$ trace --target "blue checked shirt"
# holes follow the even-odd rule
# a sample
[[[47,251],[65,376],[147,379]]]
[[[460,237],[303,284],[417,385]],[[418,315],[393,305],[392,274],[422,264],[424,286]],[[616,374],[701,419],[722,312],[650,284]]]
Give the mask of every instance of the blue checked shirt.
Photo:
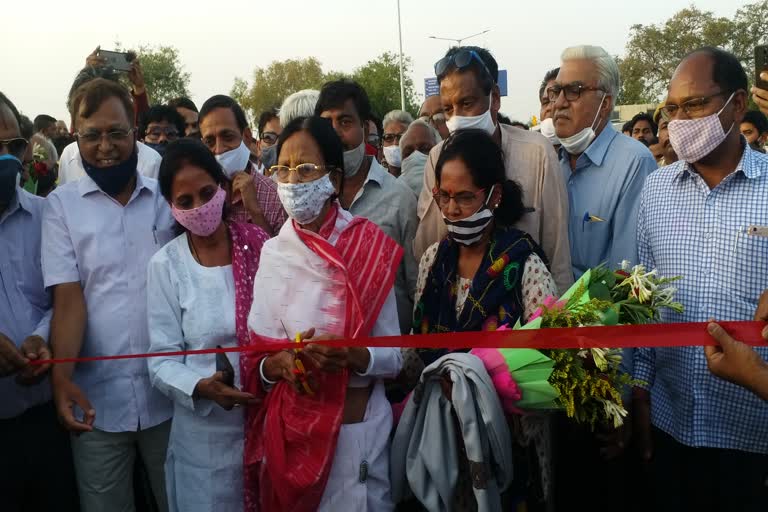
[[[677,299],[686,307],[682,315],[667,311],[661,314],[662,322],[705,322],[711,318],[723,321],[752,320],[759,296],[768,286],[768,156],[754,151],[745,145],[744,154],[736,170],[711,190],[690,165],[681,161],[651,174],[646,180],[642,195],[638,221],[638,251],[640,261],[650,269],[655,267],[662,276],[679,276]],[[652,423],[686,446],[729,449],[768,454],[768,403],[743,388],[720,379],[709,373],[702,347],[644,348],[635,350],[635,377],[646,382],[650,390]],[[762,358],[768,358],[768,348],[758,348]]]

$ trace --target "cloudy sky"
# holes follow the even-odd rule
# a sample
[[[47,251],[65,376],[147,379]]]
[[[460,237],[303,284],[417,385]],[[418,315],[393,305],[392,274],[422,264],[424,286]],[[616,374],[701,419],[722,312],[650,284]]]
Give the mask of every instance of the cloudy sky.
[[[250,78],[253,68],[267,66],[273,60],[316,56],[326,70],[350,71],[386,50],[398,51],[396,1],[311,0],[191,2],[133,0],[129,2],[38,0],[34,2],[6,0],[0,32],[0,88],[29,117],[44,112],[67,120],[65,100],[74,75],[84,65],[85,57],[98,45],[110,50],[118,40],[127,48],[145,44],[163,44],[178,47],[185,68],[191,75],[190,93],[198,105],[213,94],[228,93],[236,76]],[[403,51],[413,59],[412,77],[421,96],[424,78],[432,75],[433,63],[441,57],[449,43],[428,38],[432,35],[457,39],[487,29],[491,32],[466,42],[490,48],[502,69],[509,69],[509,96],[502,101],[502,110],[513,118],[524,120],[538,112],[537,88],[545,71],[558,65],[560,52],[570,44],[599,44],[611,53],[622,55],[631,24],[659,23],[693,2],[689,0],[589,0],[548,0],[528,3],[517,0],[401,0]],[[696,0],[696,6],[728,17],[747,1]]]

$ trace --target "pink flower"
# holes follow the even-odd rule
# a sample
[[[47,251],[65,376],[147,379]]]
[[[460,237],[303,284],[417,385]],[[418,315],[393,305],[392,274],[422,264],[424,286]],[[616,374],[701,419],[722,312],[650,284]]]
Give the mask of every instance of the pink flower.
[[[532,321],[542,316],[544,306],[548,309],[561,309],[565,307],[567,301],[558,301],[554,296],[549,296],[543,300],[542,307],[539,308],[529,317],[528,322]]]

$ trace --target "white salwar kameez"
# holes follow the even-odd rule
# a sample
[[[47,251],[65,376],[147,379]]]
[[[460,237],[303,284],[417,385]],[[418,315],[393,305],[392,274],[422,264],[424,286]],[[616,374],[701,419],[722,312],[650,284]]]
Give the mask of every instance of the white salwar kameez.
[[[291,221],[285,223],[278,235],[265,243],[262,249],[259,268],[254,281],[254,298],[248,321],[249,330],[262,336],[284,339],[285,333],[281,324],[282,319],[291,336],[314,327],[317,335],[329,334],[343,336],[345,320],[327,313],[340,310],[346,297],[344,283],[337,271],[305,245],[296,233]],[[364,387],[373,385],[363,422],[342,425],[340,431],[329,478],[318,511],[353,510],[357,512],[387,512],[394,509],[390,493],[389,459],[392,412],[384,393],[382,378],[394,378],[399,374],[402,364],[402,353],[396,348],[369,348],[372,358],[365,374],[351,374],[349,387]],[[375,336],[391,336],[400,334],[394,289],[391,288],[370,335]],[[334,232],[328,241],[335,246],[339,235],[352,219],[351,214],[339,208]]]
[[[149,358],[149,372],[154,386],[174,401],[174,413],[165,467],[169,507],[171,511],[196,512],[242,512],[244,507],[243,487],[243,411],[237,407],[228,412],[213,401],[193,398],[194,388],[201,379],[210,377],[216,372],[215,355],[201,355]],[[232,266],[203,267],[191,256],[186,234],[178,237],[156,253],[150,262],[148,273],[148,311],[151,352],[160,352],[236,346],[235,321],[235,292]],[[235,386],[240,386],[238,353],[227,353],[235,372]]]

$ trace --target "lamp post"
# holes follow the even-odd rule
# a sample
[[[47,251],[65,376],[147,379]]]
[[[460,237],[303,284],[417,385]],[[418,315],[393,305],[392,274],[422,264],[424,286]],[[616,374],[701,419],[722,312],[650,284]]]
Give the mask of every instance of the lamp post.
[[[438,40],[455,41],[457,44],[457,46],[461,46],[462,42],[471,38],[473,38],[484,34],[490,32],[490,28],[483,31],[472,35],[471,35],[460,38],[452,38],[438,37],[433,35],[428,38]]]
[[[399,35],[399,61],[400,83],[401,106],[401,110],[405,111],[405,103],[404,80],[404,63],[402,45],[402,31],[401,27],[400,6],[400,0],[397,0],[398,33]]]

